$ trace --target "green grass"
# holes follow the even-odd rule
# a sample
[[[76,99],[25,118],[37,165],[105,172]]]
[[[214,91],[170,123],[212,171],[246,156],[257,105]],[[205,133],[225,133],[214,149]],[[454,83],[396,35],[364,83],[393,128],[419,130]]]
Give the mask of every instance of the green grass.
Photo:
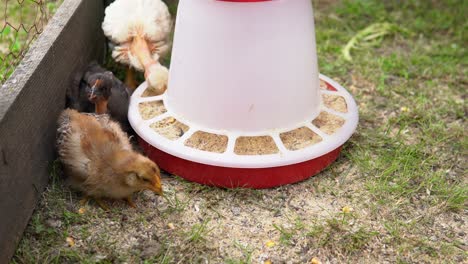
[[[468,9],[467,1],[441,1],[439,5],[426,1],[405,1],[401,4],[394,1],[343,1],[335,10],[338,17],[325,17],[317,23],[319,55],[321,68],[324,73],[344,80],[356,86],[355,94],[357,101],[361,103],[361,120],[358,132],[344,153],[356,167],[368,195],[376,202],[375,215],[384,207],[395,221],[384,225],[389,228],[389,235],[395,238],[394,242],[402,242],[400,233],[418,235],[425,226],[410,226],[401,223],[400,219],[416,214],[418,210],[433,208],[437,214],[466,209],[466,200],[468,193],[466,182],[466,156],[465,120],[466,106],[463,93],[466,89],[466,70],[467,56],[465,47],[467,22],[462,16]],[[338,51],[370,25],[384,22],[406,29],[405,34],[396,32],[383,38],[377,45],[363,46],[353,51],[352,61],[348,62]],[[400,250],[406,253],[420,247],[419,244],[407,244]],[[325,40],[327,45],[321,47],[320,42]],[[329,27],[329,30],[321,31],[320,27]],[[444,244],[445,249],[452,246]],[[350,82],[353,77],[358,81]],[[411,239],[402,239],[407,242]]]
[[[233,259],[229,258],[225,260],[225,263],[228,264],[247,264],[252,263],[252,255],[253,249],[247,245],[243,245],[237,241],[236,240],[234,244],[236,248],[237,248],[241,251],[243,256],[241,258],[237,259]]]
[[[94,262],[99,255],[105,256],[101,262],[194,263],[210,260],[216,263],[255,263],[269,259],[274,263],[286,262],[305,263],[316,257],[324,262],[377,263],[384,261],[395,263],[462,263],[467,261],[464,214],[467,208],[467,174],[466,99],[468,59],[466,47],[468,2],[460,0],[430,1],[421,0],[395,1],[361,0],[349,1],[315,0],[314,4],[319,64],[321,72],[337,80],[353,94],[359,106],[360,122],[356,133],[345,146],[339,159],[320,175],[301,183],[270,190],[226,190],[202,186],[171,177],[164,178],[166,197],[157,199],[141,195],[136,196],[140,207],[135,211],[118,202],[113,211],[105,213],[93,205],[88,205],[83,215],[77,213],[77,194],[64,187],[57,164],[53,165],[51,183],[16,252],[13,263],[31,263]],[[385,23],[395,27],[373,40],[366,28]],[[151,257],[143,256],[148,241],[158,241],[162,247]],[[115,237],[141,235],[131,248]],[[70,235],[81,243],[75,248],[67,248],[64,241]],[[61,220],[61,228],[50,228],[46,222],[50,219]],[[349,51],[351,61],[342,53],[354,38],[354,43]],[[349,213],[341,212],[345,205],[355,209]],[[264,246],[270,239],[276,244],[271,249]],[[174,223],[174,231],[167,228],[167,223]],[[171,1],[171,11],[176,11],[175,1]],[[110,67],[121,67],[109,62]]]
[[[22,1],[13,0],[15,1],[3,1],[0,5],[2,11],[0,15],[0,84],[4,83],[8,77],[12,74],[14,70],[26,53],[33,42],[42,31],[47,23],[48,19],[54,14],[63,0],[56,0],[34,1],[30,0]]]
[[[181,212],[185,209],[189,202],[187,198],[187,200],[182,200],[178,197],[176,192],[166,192],[163,197],[169,205],[168,209],[163,213],[169,213],[169,214],[173,212]]]
[[[291,244],[291,239],[292,239],[294,234],[294,230],[285,228],[285,227],[274,224],[273,223],[273,227],[280,233],[280,237],[279,239],[280,243],[284,245],[288,245]]]
[[[206,220],[201,223],[197,224],[195,224],[191,227],[190,231],[185,234],[187,238],[188,241],[194,243],[200,242],[206,240],[206,236],[210,231],[208,228],[209,220]]]

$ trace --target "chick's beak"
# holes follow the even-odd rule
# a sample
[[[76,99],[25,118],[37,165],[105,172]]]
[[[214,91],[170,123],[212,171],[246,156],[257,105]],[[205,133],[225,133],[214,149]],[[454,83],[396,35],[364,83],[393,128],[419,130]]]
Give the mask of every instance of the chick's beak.
[[[89,96],[89,99],[92,100],[96,99],[97,95],[96,94],[97,90],[97,86],[100,84],[100,80],[96,80],[96,81],[92,87],[91,88],[91,92]]]
[[[96,90],[94,85],[91,89],[91,94],[90,92],[89,99],[91,99],[92,100],[96,98],[96,94],[95,96]]]
[[[156,183],[155,184],[150,186],[149,189],[150,190],[156,193],[157,194],[162,196],[163,194],[163,192],[161,184],[158,182]]]

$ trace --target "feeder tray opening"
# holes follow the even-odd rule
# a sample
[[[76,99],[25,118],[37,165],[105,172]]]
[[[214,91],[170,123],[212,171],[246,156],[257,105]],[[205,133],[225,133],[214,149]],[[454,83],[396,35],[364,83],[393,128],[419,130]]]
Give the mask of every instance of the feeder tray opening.
[[[279,151],[272,137],[268,136],[260,136],[250,137],[245,136],[237,138],[234,150],[234,153],[241,155],[265,155],[278,153]]]
[[[167,112],[163,102],[161,101],[154,101],[150,102],[144,102],[139,104],[139,108],[140,114],[144,120],[146,120],[154,118],[158,116]]]
[[[279,134],[284,145],[287,149],[292,151],[305,148],[306,147],[317,143],[323,140],[322,138],[310,129],[306,127],[303,127],[287,132]]]
[[[345,119],[342,118],[324,111],[322,111],[317,118],[312,121],[313,126],[314,125],[322,131],[330,135],[334,133],[345,124]]]
[[[324,94],[322,96],[324,105],[329,108],[339,112],[345,113],[348,111],[345,99],[341,96],[336,95]]]
[[[170,140],[174,140],[178,139],[183,136],[186,131],[190,130],[188,126],[180,122],[176,119],[172,117],[167,117],[162,120],[152,124],[150,126],[155,132],[166,138]]]
[[[228,137],[224,135],[215,134],[202,131],[196,131],[190,138],[186,140],[185,145],[189,147],[205,151],[218,153],[222,153],[226,151],[228,143]]]

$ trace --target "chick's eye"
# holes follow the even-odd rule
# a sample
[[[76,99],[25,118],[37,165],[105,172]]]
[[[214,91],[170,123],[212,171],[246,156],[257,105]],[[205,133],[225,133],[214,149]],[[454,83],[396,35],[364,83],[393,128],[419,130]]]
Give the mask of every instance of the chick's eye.
[[[143,178],[143,181],[146,182],[150,182],[150,180],[145,178]]]

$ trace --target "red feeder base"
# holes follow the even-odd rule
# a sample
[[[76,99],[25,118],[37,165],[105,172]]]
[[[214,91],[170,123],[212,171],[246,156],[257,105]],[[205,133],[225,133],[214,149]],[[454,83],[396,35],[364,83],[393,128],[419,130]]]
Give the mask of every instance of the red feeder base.
[[[233,168],[208,165],[194,162],[176,157],[159,150],[139,138],[139,142],[142,147],[149,158],[156,162],[163,170],[191,181],[206,185],[229,188],[252,188],[257,189],[277,187],[283,185],[298,182],[310,178],[321,171],[336,160],[341,150],[341,146],[334,150],[320,157],[300,163],[284,166],[269,168]]]

